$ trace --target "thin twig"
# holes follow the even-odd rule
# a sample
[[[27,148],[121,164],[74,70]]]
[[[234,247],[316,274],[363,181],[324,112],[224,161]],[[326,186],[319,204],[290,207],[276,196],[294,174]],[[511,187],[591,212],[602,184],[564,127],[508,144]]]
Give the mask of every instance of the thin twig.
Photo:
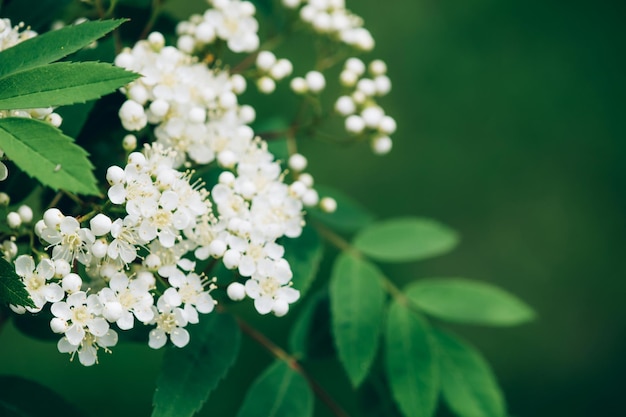
[[[275,357],[285,362],[291,368],[302,375],[306,380],[316,396],[322,401],[335,416],[340,417],[349,417],[346,411],[327,393],[323,387],[306,372],[296,358],[292,356],[269,339],[263,334],[249,325],[249,324],[240,318],[236,317],[237,323],[243,332],[271,353]]]

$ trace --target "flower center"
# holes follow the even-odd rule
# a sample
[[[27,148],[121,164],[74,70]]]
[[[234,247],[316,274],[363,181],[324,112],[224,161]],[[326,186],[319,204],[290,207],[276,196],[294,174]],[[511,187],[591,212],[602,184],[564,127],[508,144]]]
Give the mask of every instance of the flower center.
[[[267,295],[274,296],[276,292],[280,287],[279,283],[276,279],[272,277],[268,277],[260,283],[261,291],[264,295]]]
[[[91,314],[88,310],[86,306],[82,305],[84,306],[75,307],[72,312],[72,323],[82,325],[84,326],[88,320],[92,319],[92,315]]]
[[[157,322],[157,327],[161,329],[168,334],[172,332],[176,326],[176,321],[175,317],[173,313],[163,313],[158,317]]]

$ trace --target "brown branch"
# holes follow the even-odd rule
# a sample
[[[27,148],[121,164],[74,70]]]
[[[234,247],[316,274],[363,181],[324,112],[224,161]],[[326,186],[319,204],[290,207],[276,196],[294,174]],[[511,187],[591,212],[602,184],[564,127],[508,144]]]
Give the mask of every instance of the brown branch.
[[[241,330],[252,339],[268,351],[275,357],[285,362],[291,368],[303,376],[315,394],[328,408],[336,417],[350,417],[347,413],[326,391],[320,384],[309,375],[296,358],[288,353],[246,322],[240,318],[236,317],[237,322]]]

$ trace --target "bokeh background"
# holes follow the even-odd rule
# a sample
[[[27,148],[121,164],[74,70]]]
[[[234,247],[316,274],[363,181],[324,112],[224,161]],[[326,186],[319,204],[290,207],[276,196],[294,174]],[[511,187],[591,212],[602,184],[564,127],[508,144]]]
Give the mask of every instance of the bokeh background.
[[[497,284],[520,296],[537,310],[539,318],[531,324],[509,329],[466,327],[456,329],[482,351],[492,365],[505,392],[512,416],[542,417],[612,415],[623,413],[626,336],[626,214],[625,73],[626,5],[619,1],[592,2],[579,0],[389,0],[347,0],[348,6],[363,17],[378,43],[372,56],[386,60],[395,89],[381,104],[399,122],[392,154],[376,158],[365,146],[337,149],[320,142],[302,144],[318,183],[335,184],[380,216],[417,215],[435,218],[461,232],[462,245],[450,255],[417,264],[384,267],[399,283],[424,276],[463,276]],[[96,416],[149,415],[152,393],[162,354],[140,345],[124,344],[102,358],[100,367],[84,368],[56,352],[53,343],[29,339],[7,324],[0,334],[0,373],[25,375],[54,389]],[[251,358],[238,364],[221,389],[212,395],[202,415],[232,416],[247,384],[271,359],[246,340],[241,354]],[[325,381],[339,399],[348,386],[346,380]],[[281,342],[279,319],[270,319],[263,326]],[[322,359],[314,366],[324,383],[324,369],[337,363]],[[322,405],[317,404],[317,416],[328,415]]]

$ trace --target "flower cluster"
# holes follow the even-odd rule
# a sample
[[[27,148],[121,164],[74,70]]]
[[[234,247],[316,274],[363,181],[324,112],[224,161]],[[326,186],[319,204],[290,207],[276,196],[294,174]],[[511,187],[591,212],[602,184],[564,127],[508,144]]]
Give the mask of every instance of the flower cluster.
[[[276,85],[276,81],[280,81],[291,74],[293,69],[292,63],[287,59],[282,58],[277,60],[275,55],[269,51],[260,51],[257,56],[256,61],[256,65],[259,72],[259,77],[257,81],[257,87],[262,93],[269,94],[275,91]]]
[[[327,35],[336,40],[359,50],[366,51],[372,50],[374,46],[374,40],[370,32],[363,27],[363,19],[345,8],[345,0],[282,0],[282,4],[289,9],[295,9],[299,7],[299,15],[302,21],[306,22],[318,33]]]
[[[254,16],[256,11],[255,7],[251,2],[236,0],[208,0],[213,7],[209,9],[202,15],[192,15],[189,20],[180,22],[176,27],[176,31],[179,36],[177,46],[182,52],[191,53],[200,51],[207,45],[212,44],[218,40],[226,41],[228,48],[234,52],[254,52],[259,46],[258,23]]]
[[[339,97],[335,103],[335,111],[345,117],[345,127],[348,132],[355,135],[364,134],[370,138],[373,151],[377,154],[386,154],[391,150],[392,142],[389,136],[395,132],[396,128],[395,120],[390,116],[386,115],[384,111],[376,102],[376,98],[386,95],[391,90],[391,83],[386,74],[386,64],[380,60],[375,60],[370,63],[368,71],[371,78],[365,77],[366,67],[362,60],[353,57],[347,60],[340,76],[341,85],[351,89],[350,94]]]

